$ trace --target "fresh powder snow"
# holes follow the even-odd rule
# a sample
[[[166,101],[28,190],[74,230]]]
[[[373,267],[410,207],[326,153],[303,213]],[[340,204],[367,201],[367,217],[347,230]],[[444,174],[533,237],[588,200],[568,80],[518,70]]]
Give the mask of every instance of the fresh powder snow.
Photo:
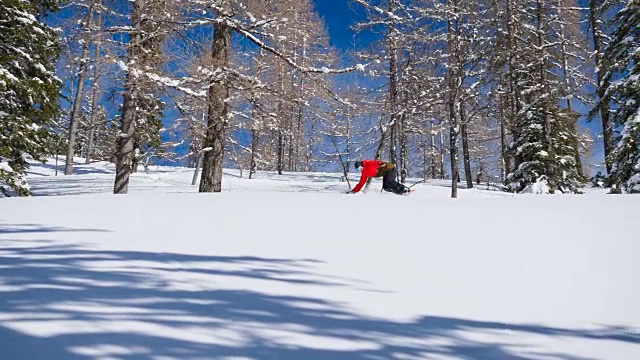
[[[238,359],[332,360],[353,359],[640,359],[640,274],[638,226],[640,219],[640,197],[606,195],[603,190],[588,189],[584,195],[511,195],[480,185],[475,189],[460,189],[459,199],[450,199],[447,181],[429,181],[415,186],[416,192],[407,197],[380,192],[380,179],[376,179],[367,193],[351,195],[337,173],[257,173],[255,179],[247,179],[248,171],[225,170],[222,193],[199,194],[191,182],[193,169],[155,166],[132,175],[128,195],[112,195],[114,166],[104,163],[85,164],[78,158],[74,176],[54,176],[53,162],[31,166],[28,177],[34,197],[0,199],[0,358],[8,360],[107,359]]]

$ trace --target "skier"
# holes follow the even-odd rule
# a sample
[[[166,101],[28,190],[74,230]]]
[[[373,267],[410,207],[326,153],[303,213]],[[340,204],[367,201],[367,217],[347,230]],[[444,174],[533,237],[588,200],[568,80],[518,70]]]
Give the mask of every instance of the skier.
[[[401,195],[409,193],[411,190],[403,184],[396,181],[397,171],[394,164],[380,160],[359,160],[354,162],[354,167],[361,172],[361,177],[359,183],[351,190],[346,193],[349,194],[354,194],[360,191],[366,182],[371,176],[376,178],[383,177],[383,190]]]

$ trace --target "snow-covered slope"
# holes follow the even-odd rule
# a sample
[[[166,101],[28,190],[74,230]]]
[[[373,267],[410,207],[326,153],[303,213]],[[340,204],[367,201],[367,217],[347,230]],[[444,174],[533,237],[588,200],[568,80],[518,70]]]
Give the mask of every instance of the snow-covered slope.
[[[156,167],[132,177],[129,195],[111,195],[114,168],[107,164],[76,165],[77,176],[53,176],[49,165],[32,167],[29,179],[35,195],[74,195],[0,199],[0,359],[291,359],[640,359],[640,289],[638,285],[640,242],[637,231],[640,215],[640,197],[607,195],[595,190],[581,196],[515,196],[484,189],[461,190],[459,199],[451,200],[445,182],[421,183],[411,197],[379,193],[379,181],[368,194],[345,195],[346,185],[334,174],[259,174],[257,179],[240,178],[237,170],[226,171],[221,194],[198,194],[190,169]]]

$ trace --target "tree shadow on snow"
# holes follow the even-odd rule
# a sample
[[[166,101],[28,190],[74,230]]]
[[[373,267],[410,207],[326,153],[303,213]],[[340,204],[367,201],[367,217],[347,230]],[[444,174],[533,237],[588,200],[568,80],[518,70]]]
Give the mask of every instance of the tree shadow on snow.
[[[111,193],[113,190],[113,183],[103,180],[105,179],[79,177],[71,176],[65,177],[64,181],[60,181],[54,177],[36,177],[29,179],[29,181],[32,191],[33,196],[49,196],[72,195],[82,195],[100,193]]]
[[[240,285],[230,289],[215,285],[219,277],[247,281],[265,281],[286,287],[309,286],[335,287],[353,286],[349,280],[323,277],[312,271],[317,262],[307,259],[279,259],[252,257],[203,256],[129,251],[98,251],[77,246],[59,246],[43,240],[26,247],[18,241],[0,241],[0,351],[3,359],[21,360],[44,359],[50,360],[103,358],[116,359],[278,359],[285,360],[408,359],[428,356],[467,359],[539,359],[539,354],[521,350],[515,354],[513,344],[469,340],[460,334],[465,331],[517,331],[540,335],[615,340],[639,344],[640,337],[620,329],[604,333],[522,324],[511,324],[429,316],[410,323],[381,320],[362,316],[329,299],[252,290]],[[546,358],[579,359],[565,354],[543,354]],[[214,276],[204,280],[201,276]]]
[[[109,232],[109,230],[97,229],[73,228],[58,227],[44,226],[36,224],[25,223],[23,224],[6,224],[0,220],[0,234],[34,233],[62,232]]]
[[[93,164],[88,165],[83,162],[75,161],[73,167],[73,175],[101,174],[115,174],[115,165],[105,165],[101,168]],[[55,161],[51,161],[44,163],[39,163],[35,166],[49,169],[55,171],[56,167]],[[58,164],[58,176],[64,176],[65,164],[65,158],[60,158]]]

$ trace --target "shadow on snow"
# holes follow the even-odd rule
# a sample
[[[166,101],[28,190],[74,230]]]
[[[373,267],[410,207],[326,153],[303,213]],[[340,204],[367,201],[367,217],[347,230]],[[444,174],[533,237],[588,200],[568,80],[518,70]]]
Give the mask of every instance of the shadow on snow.
[[[20,360],[25,359],[87,359],[102,356],[120,359],[223,359],[234,357],[250,359],[319,360],[416,358],[423,356],[446,356],[463,359],[539,359],[540,353],[513,353],[513,344],[475,341],[460,336],[463,331],[477,332],[506,330],[549,336],[603,339],[640,343],[640,337],[620,328],[604,332],[557,328],[528,324],[513,324],[431,316],[425,316],[414,322],[397,322],[364,317],[329,299],[271,294],[240,287],[235,289],[213,288],[215,282],[208,288],[182,288],[174,283],[187,276],[215,275],[237,279],[275,281],[285,285],[353,286],[350,280],[323,277],[313,272],[314,260],[247,257],[202,256],[162,253],[122,251],[101,251],[75,246],[55,245],[46,240],[30,241],[27,245],[17,240],[0,240],[0,348],[4,359]],[[32,232],[65,231],[59,228],[48,229],[29,224],[5,228]],[[63,333],[28,335],[49,328],[58,320]],[[542,354],[563,359],[579,359],[565,354]]]

